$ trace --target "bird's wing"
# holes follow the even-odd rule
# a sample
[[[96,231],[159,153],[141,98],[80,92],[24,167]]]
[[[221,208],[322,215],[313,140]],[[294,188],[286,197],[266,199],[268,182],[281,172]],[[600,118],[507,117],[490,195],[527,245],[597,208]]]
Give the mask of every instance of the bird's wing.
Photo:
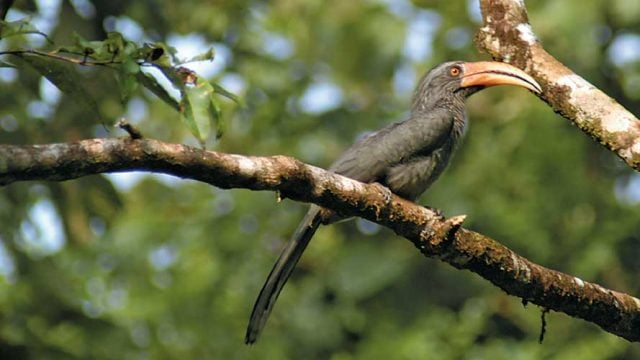
[[[382,129],[362,139],[346,151],[332,166],[330,170],[336,173],[364,182],[383,182],[386,172],[395,165],[408,161],[417,156],[427,156],[442,145],[452,130],[453,122],[453,116],[445,110],[439,110],[424,114],[416,114],[407,120],[390,124]]]

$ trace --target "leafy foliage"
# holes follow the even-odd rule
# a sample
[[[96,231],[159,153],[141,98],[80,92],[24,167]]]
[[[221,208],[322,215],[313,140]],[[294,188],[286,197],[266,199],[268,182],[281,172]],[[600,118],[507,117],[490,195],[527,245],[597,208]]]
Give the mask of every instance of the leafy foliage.
[[[10,49],[0,53],[14,55],[20,58],[81,105],[83,113],[91,114],[92,121],[99,122],[100,116],[96,101],[86,87],[85,82],[72,64],[90,66],[105,66],[115,70],[122,101],[127,102],[141,84],[179,112],[185,125],[204,147],[211,130],[210,122],[215,121],[217,137],[221,137],[224,127],[220,114],[220,107],[214,94],[218,93],[235,101],[237,97],[226,90],[221,85],[210,83],[194,71],[186,69],[180,65],[190,62],[211,61],[215,58],[212,48],[183,62],[177,59],[175,49],[161,42],[138,44],[128,40],[120,32],[108,32],[105,41],[88,41],[74,33],[74,43],[69,46],[63,46],[51,51],[24,49]],[[9,36],[21,34],[38,33],[37,29],[26,20],[20,20],[12,23],[3,22],[0,31],[0,35]],[[180,96],[177,101],[164,86],[153,76],[141,70],[146,66],[157,68],[167,81],[179,91]]]
[[[424,258],[390,232],[357,220],[321,228],[281,297],[262,339],[254,347],[244,347],[242,340],[251,305],[280,248],[298,222],[305,206],[287,201],[277,204],[273,194],[213,189],[206,185],[153,175],[98,176],[61,183],[18,183],[0,190],[0,342],[0,354],[7,358],[342,358],[633,359],[640,357],[638,348],[587,323],[558,314],[548,314],[546,340],[539,346],[540,309],[522,304],[476,276]],[[241,1],[161,2],[104,1],[62,2],[52,15],[28,2],[16,2],[2,28],[2,51],[24,51],[1,59],[15,68],[0,68],[0,143],[23,144],[56,142],[114,134],[105,125],[125,116],[147,137],[178,142],[207,139],[208,128],[228,127],[215,147],[221,151],[260,155],[285,154],[325,167],[359,136],[405,114],[416,79],[429,67],[444,60],[481,58],[470,42],[478,25],[475,2],[393,1]],[[420,201],[450,214],[468,214],[466,226],[494,237],[538,263],[632,294],[640,293],[638,176],[524,90],[494,88],[476,95],[468,102],[470,129],[449,170]],[[621,60],[613,50],[624,35],[636,35],[639,17],[632,1],[529,1],[531,23],[547,50],[637,113],[638,54]],[[36,24],[55,43],[49,44],[27,24]],[[243,107],[223,98],[235,99],[231,92],[242,99]],[[19,23],[27,14],[37,21]],[[199,51],[184,52],[194,43]]]
[[[0,38],[6,38],[11,36],[31,34],[38,34],[43,36],[50,41],[47,36],[47,35],[38,30],[31,22],[28,18],[10,22],[0,20]]]

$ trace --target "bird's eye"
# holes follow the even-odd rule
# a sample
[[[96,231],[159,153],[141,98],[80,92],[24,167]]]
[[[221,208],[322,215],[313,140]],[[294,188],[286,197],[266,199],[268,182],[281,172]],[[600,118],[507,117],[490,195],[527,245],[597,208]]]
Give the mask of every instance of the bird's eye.
[[[454,66],[450,68],[449,72],[451,76],[456,77],[460,75],[461,71],[460,67]]]

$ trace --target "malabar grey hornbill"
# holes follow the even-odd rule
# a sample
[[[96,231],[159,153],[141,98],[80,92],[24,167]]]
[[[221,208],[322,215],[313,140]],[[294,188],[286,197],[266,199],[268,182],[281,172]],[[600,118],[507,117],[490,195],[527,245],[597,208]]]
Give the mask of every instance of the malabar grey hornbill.
[[[465,100],[474,93],[487,87],[497,85],[513,85],[523,87],[537,93],[541,92],[540,85],[526,73],[506,63],[494,62],[469,62],[456,61],[440,64],[429,71],[421,80],[414,93],[409,116],[406,120],[390,124],[355,143],[330,167],[331,171],[365,183],[377,182],[387,187],[397,195],[413,201],[434,182],[446,167],[463,134],[466,125]],[[332,223],[340,219],[333,211],[312,205],[282,252],[270,273],[256,301],[250,319],[245,338],[247,344],[254,343],[262,330],[279,294],[319,225]]]

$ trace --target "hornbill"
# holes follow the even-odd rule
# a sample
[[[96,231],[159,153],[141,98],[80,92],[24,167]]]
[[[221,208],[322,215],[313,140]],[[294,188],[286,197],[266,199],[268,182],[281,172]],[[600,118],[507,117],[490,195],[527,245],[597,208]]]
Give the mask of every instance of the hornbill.
[[[365,183],[377,182],[387,187],[396,195],[413,201],[426,190],[444,170],[465,129],[466,119],[464,101],[471,95],[487,87],[497,85],[512,85],[524,87],[535,93],[541,93],[541,87],[535,80],[524,72],[506,63],[494,62],[469,62],[456,61],[440,64],[429,71],[420,81],[414,93],[409,116],[406,120],[390,124],[355,143],[330,167],[331,171]],[[253,308],[245,338],[247,344],[254,343],[262,330],[279,294],[309,242],[320,224],[328,224],[341,219],[334,212],[312,204],[282,252],[266,280]]]

